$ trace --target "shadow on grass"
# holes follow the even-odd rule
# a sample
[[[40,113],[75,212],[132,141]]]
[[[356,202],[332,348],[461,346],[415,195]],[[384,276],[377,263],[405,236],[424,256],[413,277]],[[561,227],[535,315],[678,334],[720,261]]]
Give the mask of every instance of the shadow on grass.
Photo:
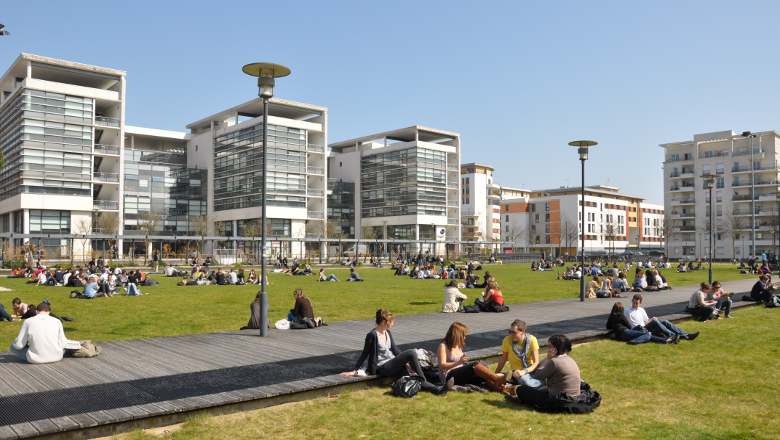
[[[524,411],[533,411],[533,407],[529,405],[524,404],[520,405],[513,403],[511,403],[503,399],[501,400],[497,400],[483,399],[482,402],[488,405],[493,406],[498,409],[508,409]]]
[[[413,305],[430,305],[439,304],[439,302],[411,302],[408,304]]]

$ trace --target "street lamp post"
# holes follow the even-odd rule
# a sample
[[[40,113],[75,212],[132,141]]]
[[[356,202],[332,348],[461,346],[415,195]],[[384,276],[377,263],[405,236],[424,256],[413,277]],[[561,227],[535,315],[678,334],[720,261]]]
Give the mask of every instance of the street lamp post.
[[[260,307],[260,336],[265,337],[268,333],[268,295],[266,289],[266,272],[265,255],[266,233],[266,212],[267,160],[268,108],[269,99],[273,97],[273,91],[276,77],[284,77],[291,73],[290,69],[281,65],[270,63],[254,63],[243,66],[242,71],[248,75],[258,77],[259,96],[263,101],[263,123],[262,146],[262,185],[261,202],[262,206],[261,225],[261,275]]]
[[[755,257],[756,253],[755,244],[755,178],[754,174],[755,170],[753,162],[754,160],[753,140],[757,135],[753,134],[749,131],[744,131],[741,136],[750,138],[750,153],[751,159],[750,163],[751,171],[751,194],[750,192],[751,200],[751,257]]]
[[[778,203],[778,217],[776,221],[777,223],[778,248],[777,252],[775,254],[776,259],[779,254],[780,256],[780,191],[777,191],[775,195],[776,195],[776,199]]]
[[[581,215],[580,222],[582,226],[581,229],[581,242],[582,246],[581,253],[581,261],[580,263],[582,268],[581,272],[580,287],[580,301],[585,301],[585,268],[584,264],[585,258],[585,199],[585,162],[588,158],[588,147],[591,146],[597,145],[597,141],[581,140],[569,142],[569,145],[578,147],[578,152],[582,167],[581,178],[581,198],[580,202],[581,206]]]
[[[702,176],[702,178],[706,179],[706,185],[709,190],[710,201],[709,208],[709,279],[709,283],[712,284],[713,280],[712,270],[713,250],[713,238],[714,234],[713,227],[713,218],[714,214],[713,205],[712,191],[714,184],[716,178],[721,177],[721,175],[713,174],[707,174]]]

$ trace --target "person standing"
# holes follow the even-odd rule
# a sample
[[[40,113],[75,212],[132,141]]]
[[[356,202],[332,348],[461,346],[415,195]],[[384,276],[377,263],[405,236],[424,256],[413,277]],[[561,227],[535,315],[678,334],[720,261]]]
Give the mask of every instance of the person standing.
[[[159,254],[157,250],[156,249],[153,253],[154,272],[157,273],[159,268],[159,262],[160,258]]]

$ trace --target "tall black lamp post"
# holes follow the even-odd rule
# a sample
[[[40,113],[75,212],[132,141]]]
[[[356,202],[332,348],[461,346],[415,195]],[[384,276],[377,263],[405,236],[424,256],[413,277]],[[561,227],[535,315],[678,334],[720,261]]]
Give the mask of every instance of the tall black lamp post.
[[[582,247],[580,255],[581,255],[581,263],[582,267],[580,285],[580,301],[585,301],[585,268],[584,263],[585,259],[584,255],[585,251],[585,181],[584,177],[585,171],[585,162],[588,158],[588,147],[591,146],[597,145],[597,141],[581,140],[579,141],[574,141],[569,143],[569,145],[578,147],[578,152],[582,167],[581,202],[581,217],[580,221],[581,225],[581,239]]]
[[[276,77],[284,77],[291,73],[290,69],[281,65],[270,63],[252,63],[244,66],[242,70],[248,75],[258,77],[259,96],[263,100],[262,171],[262,188],[261,201],[262,205],[261,236],[261,258],[260,325],[260,336],[265,337],[268,333],[268,297],[266,289],[266,271],[265,256],[266,234],[266,209],[267,163],[268,102],[273,96],[273,91]]]
[[[715,174],[708,174],[700,176],[706,180],[706,186],[709,190],[709,198],[710,202],[709,207],[709,268],[709,283],[712,284],[713,280],[712,268],[713,252],[713,235],[714,237],[713,223],[714,211],[713,206],[714,200],[712,196],[712,191],[715,181],[715,179],[721,177],[721,175]]]

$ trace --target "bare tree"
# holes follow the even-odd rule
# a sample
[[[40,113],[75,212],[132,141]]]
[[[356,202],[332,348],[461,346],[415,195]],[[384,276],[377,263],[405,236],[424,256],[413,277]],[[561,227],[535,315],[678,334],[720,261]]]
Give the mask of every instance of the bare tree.
[[[620,225],[616,220],[614,214],[607,214],[602,224],[603,228],[603,232],[607,240],[608,244],[609,253],[614,256],[615,253],[615,244],[616,238],[620,236]]]
[[[97,212],[94,218],[95,227],[103,234],[108,235],[114,235],[118,234],[120,223],[118,214],[114,212]],[[108,246],[110,247],[114,244],[114,240],[108,240]],[[113,253],[109,252],[109,256],[113,257]]]
[[[252,221],[245,221],[243,225],[243,231],[242,235],[246,237],[262,237],[262,220],[254,220]],[[259,242],[253,241],[252,240],[248,257],[253,258],[257,258],[257,254],[256,247]],[[266,236],[270,236],[269,223],[266,226]]]
[[[163,216],[158,212],[142,212],[138,217],[138,225],[139,231],[144,237],[143,244],[144,242],[144,264],[146,264],[148,260],[149,247],[150,247],[152,240],[147,236],[153,236],[159,231],[163,221]]]
[[[514,253],[517,243],[523,239],[530,237],[528,228],[521,226],[517,218],[518,217],[513,217],[512,221],[505,230],[504,232],[506,239],[512,242],[512,247]]]
[[[669,243],[671,239],[671,235],[678,230],[678,221],[671,216],[676,213],[665,210],[664,215],[659,226],[661,235],[665,245],[667,258],[669,255]]]
[[[86,258],[87,256],[86,246],[90,241],[89,235],[92,234],[92,218],[85,216],[79,216],[75,223],[75,231],[77,235],[82,235],[82,238],[77,239],[81,242],[82,248],[82,258]]]
[[[212,229],[217,230],[216,235],[221,235],[222,230],[224,229],[221,222],[217,220],[211,215],[203,215],[199,216],[188,217],[188,223],[192,234],[197,237],[196,239],[196,255],[199,260],[200,258],[200,254],[204,241],[205,241],[203,237],[211,235]],[[246,226],[244,228],[246,231]]]
[[[566,215],[562,214],[560,219],[561,229],[561,235],[562,241],[565,241],[567,250],[571,248],[572,242],[576,246],[578,238],[579,238],[577,222],[574,221]]]
[[[554,243],[554,241],[558,241],[558,256],[561,256],[562,236],[562,230],[560,222],[554,222],[549,224],[549,232],[548,234],[550,243]]]
[[[742,230],[743,231],[747,229],[747,221],[745,217],[738,216],[732,211],[728,211],[724,213],[722,224],[722,229],[724,234],[731,239],[732,245],[733,256],[736,257],[736,241],[741,239]]]

